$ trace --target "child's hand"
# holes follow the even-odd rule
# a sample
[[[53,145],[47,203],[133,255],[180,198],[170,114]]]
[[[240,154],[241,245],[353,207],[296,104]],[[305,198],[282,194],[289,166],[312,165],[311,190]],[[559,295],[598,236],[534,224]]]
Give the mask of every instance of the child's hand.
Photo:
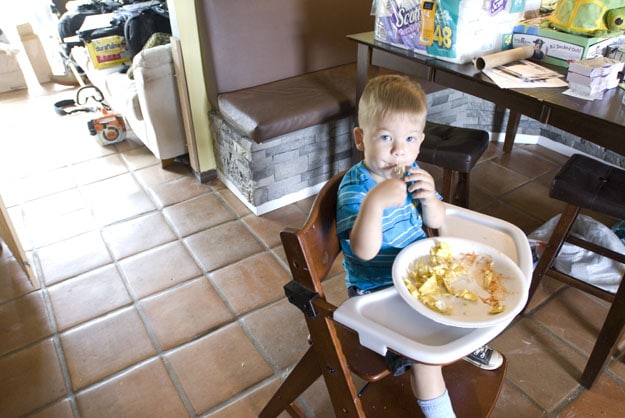
[[[380,182],[372,189],[365,196],[353,227],[350,233],[350,240],[353,253],[359,258],[363,260],[369,260],[375,257],[379,251],[382,240],[382,219],[384,210],[387,208],[400,206],[405,203],[408,194],[406,184],[402,179],[388,179]]]
[[[408,187],[408,191],[413,199],[419,199],[424,205],[434,200],[438,200],[436,194],[434,178],[425,170],[421,169],[410,168],[407,175],[404,177],[404,181],[409,184]]]
[[[401,206],[405,201],[408,194],[405,181],[401,179],[388,179],[381,182],[370,191],[368,198],[374,204],[381,209],[384,209],[392,207]]]

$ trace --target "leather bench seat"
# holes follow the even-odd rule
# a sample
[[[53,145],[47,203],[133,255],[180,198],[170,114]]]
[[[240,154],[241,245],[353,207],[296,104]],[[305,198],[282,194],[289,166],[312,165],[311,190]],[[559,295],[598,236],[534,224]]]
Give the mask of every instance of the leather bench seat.
[[[489,134],[485,131],[481,130],[440,124],[428,121],[424,130],[426,135],[419,154],[418,160],[436,165],[462,173],[469,173],[484,153],[488,147],[489,139]]]
[[[353,114],[355,106],[356,64],[348,64],[256,86],[229,93],[223,93],[218,96],[219,111],[226,120],[243,134],[258,143],[305,128]]]

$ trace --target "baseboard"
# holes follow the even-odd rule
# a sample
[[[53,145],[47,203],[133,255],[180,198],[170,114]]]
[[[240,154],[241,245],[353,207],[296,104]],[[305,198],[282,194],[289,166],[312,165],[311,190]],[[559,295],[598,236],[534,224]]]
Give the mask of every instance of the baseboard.
[[[586,154],[573,148],[540,135],[516,134],[514,144],[536,144],[568,157],[575,153]],[[504,142],[505,138],[505,133],[491,133],[490,135],[492,142]]]
[[[619,168],[623,168],[618,165],[594,155],[585,152],[561,143],[539,135],[530,135],[518,134],[515,138],[515,143],[536,144],[555,152],[567,157],[569,157],[575,154],[579,154],[601,161],[606,164]],[[491,139],[495,142],[503,142],[506,133],[491,133]]]
[[[529,144],[535,144],[539,143],[540,135],[516,134],[514,142],[516,143]],[[505,132],[498,132],[492,133],[491,131],[490,136],[490,140],[493,142],[504,142],[505,138]]]
[[[238,190],[234,184],[230,181],[220,172],[216,170],[218,179],[223,182],[226,187],[254,214],[258,216],[262,215],[317,194],[326,182],[323,182],[318,184],[281,197],[275,200],[269,201],[257,206],[252,205]]]
[[[540,136],[538,141],[538,145],[540,145],[555,152],[557,152],[568,157],[569,157],[575,153],[583,154],[589,156],[591,156],[583,152],[561,143],[552,140],[544,137]]]
[[[200,172],[193,170],[193,172],[196,178],[200,183],[205,184],[214,179],[218,178],[218,174],[216,169],[211,169],[211,170]]]

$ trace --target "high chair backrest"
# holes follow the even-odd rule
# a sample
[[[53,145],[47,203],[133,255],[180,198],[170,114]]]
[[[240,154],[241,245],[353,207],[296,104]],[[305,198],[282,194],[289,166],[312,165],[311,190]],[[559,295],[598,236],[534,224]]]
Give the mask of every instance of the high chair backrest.
[[[305,225],[300,230],[288,228],[281,232],[282,241],[294,280],[302,285],[307,287],[323,296],[322,282],[327,276],[333,264],[341,250],[336,232],[336,221],[337,191],[344,172],[334,176],[326,183],[317,196]]]

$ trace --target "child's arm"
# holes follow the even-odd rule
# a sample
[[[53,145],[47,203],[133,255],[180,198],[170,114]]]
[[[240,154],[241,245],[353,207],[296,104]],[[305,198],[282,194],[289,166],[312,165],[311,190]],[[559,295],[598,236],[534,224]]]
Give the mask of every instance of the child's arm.
[[[363,260],[369,260],[375,257],[378,253],[380,249],[382,241],[382,218],[384,209],[390,207],[402,205],[405,201],[407,194],[407,190],[405,182],[400,179],[390,179],[382,182],[369,191],[362,203],[356,220],[350,234],[350,243],[353,253],[359,258]]]
[[[424,224],[429,227],[435,229],[442,226],[445,216],[445,207],[443,202],[438,199],[435,189],[435,182],[431,175],[426,171],[422,169],[413,169],[411,168],[408,175],[403,179],[410,184],[407,192],[411,193],[412,198],[420,201],[422,208],[422,215]]]

